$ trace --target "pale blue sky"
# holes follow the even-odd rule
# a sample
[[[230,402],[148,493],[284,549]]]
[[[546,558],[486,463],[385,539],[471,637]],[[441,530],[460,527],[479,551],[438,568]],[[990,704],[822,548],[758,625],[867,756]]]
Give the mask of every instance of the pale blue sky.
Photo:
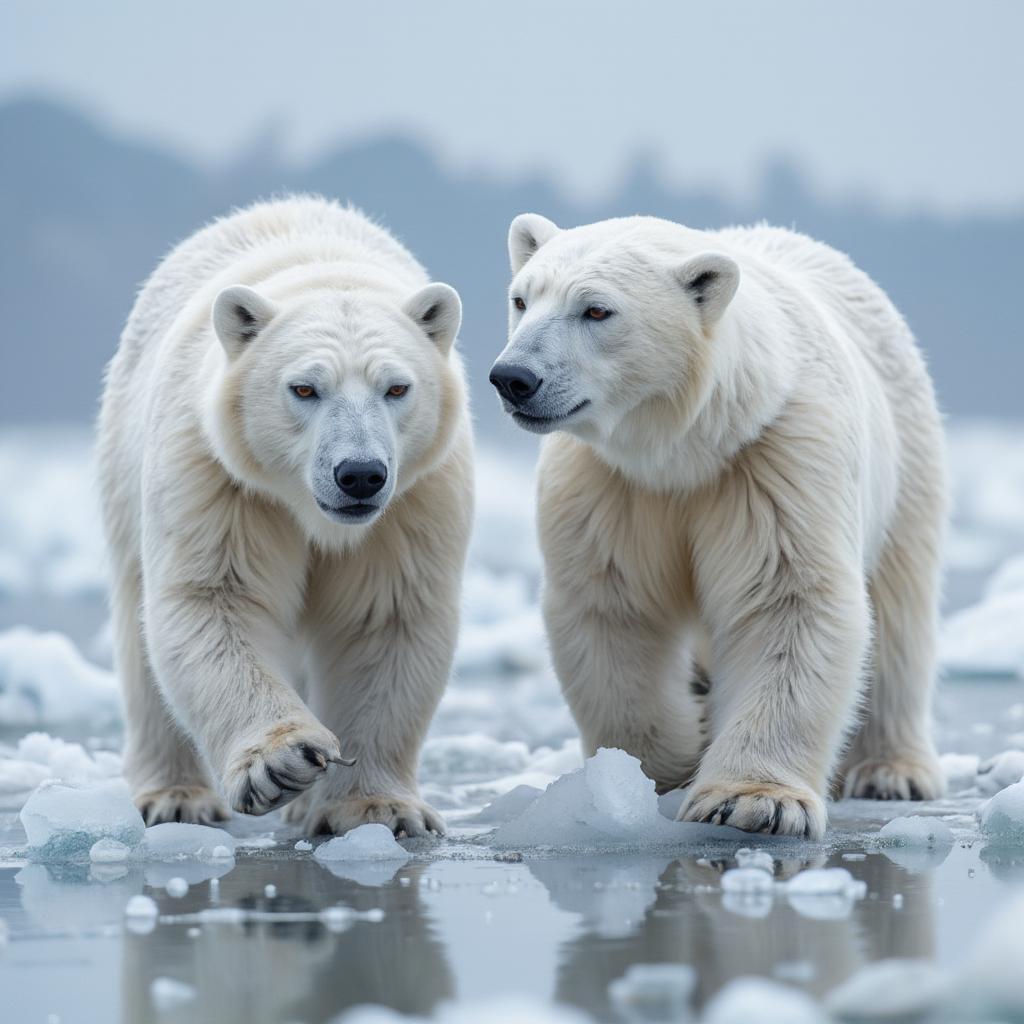
[[[288,3],[184,0],[160,4],[130,0],[6,0],[0,13],[0,99],[30,91],[67,98],[122,133],[153,139],[207,161],[224,160],[276,119],[293,154],[302,156],[341,139],[395,131],[425,139],[451,167],[471,166],[503,177],[538,171],[554,173],[570,187],[592,192],[610,186],[637,152],[660,154],[665,173],[678,182],[747,190],[766,159],[785,153],[796,158],[822,190],[831,194],[870,193],[889,203],[956,210],[1024,206],[1023,60],[1024,4],[1008,0],[865,2],[678,2],[578,0],[353,3],[294,0]]]

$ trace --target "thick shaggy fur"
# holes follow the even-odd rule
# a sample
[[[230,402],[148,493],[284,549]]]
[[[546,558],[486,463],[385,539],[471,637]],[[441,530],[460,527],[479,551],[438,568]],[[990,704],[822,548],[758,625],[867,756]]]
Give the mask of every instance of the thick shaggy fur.
[[[109,370],[100,424],[100,482],[112,568],[117,670],[122,681],[127,715],[126,772],[147,821],[212,821],[233,809],[260,814],[293,799],[287,814],[310,829],[338,832],[374,820],[411,834],[444,828],[440,817],[419,799],[415,775],[421,742],[447,681],[456,639],[461,578],[472,513],[471,434],[461,364],[451,347],[462,315],[457,295],[447,285],[430,285],[423,269],[397,241],[356,212],[316,198],[294,198],[252,207],[210,225],[177,247],[156,270],[138,297]],[[351,519],[335,466],[371,457],[387,467],[387,485]]]
[[[662,789],[693,783],[680,816],[758,831],[820,837],[827,821],[824,800],[830,780],[843,781],[850,796],[914,799],[940,796],[944,785],[929,733],[940,550],[946,514],[943,436],[929,377],[907,326],[882,291],[842,254],[796,233],[768,227],[702,232],[651,218],[628,218],[562,231],[541,216],[524,215],[513,221],[509,243],[512,266],[510,340],[495,369],[542,383],[525,401],[506,394],[505,407],[526,429],[546,434],[539,471],[539,524],[546,569],[544,612],[557,671],[589,752],[600,746],[622,747],[638,756]],[[704,710],[695,663],[711,677]]]

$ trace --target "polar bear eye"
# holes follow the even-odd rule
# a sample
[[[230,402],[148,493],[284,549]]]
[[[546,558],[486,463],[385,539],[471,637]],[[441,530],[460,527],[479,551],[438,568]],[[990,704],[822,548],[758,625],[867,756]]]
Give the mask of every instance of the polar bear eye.
[[[311,399],[317,397],[316,389],[309,385],[301,384],[291,386],[291,390],[299,399]]]
[[[522,298],[517,296],[513,298],[513,304],[517,310],[522,311],[526,310],[526,303]]]
[[[612,315],[612,311],[603,306],[589,306],[584,314],[585,318],[596,321],[604,320]]]
[[[387,390],[386,395],[389,397],[398,398],[404,396],[409,389],[409,385],[397,384],[392,386]]]

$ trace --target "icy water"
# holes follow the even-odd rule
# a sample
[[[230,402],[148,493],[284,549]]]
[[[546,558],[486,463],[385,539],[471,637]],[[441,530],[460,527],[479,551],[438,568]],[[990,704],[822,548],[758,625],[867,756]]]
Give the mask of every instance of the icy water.
[[[680,963],[697,969],[697,1007],[733,977],[771,976],[822,996],[867,962],[892,957],[922,957],[955,968],[983,923],[1024,879],[1024,860],[997,854],[978,837],[974,816],[979,799],[967,797],[925,806],[858,802],[834,804],[828,841],[818,848],[799,844],[772,846],[777,879],[809,866],[842,866],[868,886],[864,900],[722,894],[720,872],[735,865],[736,842],[700,849],[579,856],[524,850],[522,863],[497,862],[485,829],[455,826],[446,840],[405,844],[413,856],[406,864],[323,864],[293,847],[297,836],[271,819],[237,819],[230,830],[255,842],[226,864],[54,865],[28,864],[18,855],[25,839],[14,811],[0,817],[0,843],[12,858],[0,864],[0,914],[10,930],[0,960],[1,1019],[12,1021],[108,1022],[113,1021],[322,1022],[357,1004],[372,1003],[427,1016],[440,1003],[515,992],[580,1008],[598,1021],[618,1020],[607,987],[633,964]],[[943,688],[940,705],[944,733],[960,752],[1001,750],[1003,737],[984,723],[1014,720],[1018,685],[977,680]],[[879,849],[871,834],[895,816],[923,811],[944,817],[958,838],[949,850]],[[164,977],[195,987],[196,998],[174,1009],[154,1000],[153,982]],[[158,921],[125,921],[124,906],[138,892],[152,896],[161,912]],[[195,915],[212,908],[242,908],[246,920],[199,920]],[[337,905],[372,914],[323,923],[317,913]],[[185,897],[172,898],[164,886],[176,875],[191,885]]]

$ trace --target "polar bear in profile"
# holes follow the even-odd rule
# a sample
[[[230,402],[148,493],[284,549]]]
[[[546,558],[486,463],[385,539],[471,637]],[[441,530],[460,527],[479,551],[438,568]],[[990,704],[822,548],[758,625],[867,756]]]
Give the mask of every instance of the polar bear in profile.
[[[943,437],[932,386],[911,332],[884,293],[842,254],[794,232],[766,227],[704,232],[649,217],[625,218],[563,231],[542,216],[525,214],[511,223],[510,339],[490,375],[507,411],[523,429],[545,435],[539,470],[539,528],[545,564],[544,611],[555,667],[587,748],[620,747],[637,756],[661,790],[691,785],[679,817],[765,832],[818,838],[824,832],[829,783],[853,797],[932,799],[945,788],[930,734],[940,548],[947,513]]]
[[[103,513],[112,564],[116,667],[123,684],[126,716],[126,773],[147,822],[216,820],[235,810],[259,815],[292,800],[286,815],[311,831],[341,832],[365,822],[380,822],[410,835],[443,830],[442,818],[419,798],[415,774],[421,743],[447,681],[457,635],[460,586],[472,515],[472,439],[461,363],[452,347],[461,321],[460,298],[449,285],[435,283],[396,240],[355,211],[317,198],[292,198],[251,207],[210,225],[179,245],[159,266],[140,293],[108,373],[98,433]]]

